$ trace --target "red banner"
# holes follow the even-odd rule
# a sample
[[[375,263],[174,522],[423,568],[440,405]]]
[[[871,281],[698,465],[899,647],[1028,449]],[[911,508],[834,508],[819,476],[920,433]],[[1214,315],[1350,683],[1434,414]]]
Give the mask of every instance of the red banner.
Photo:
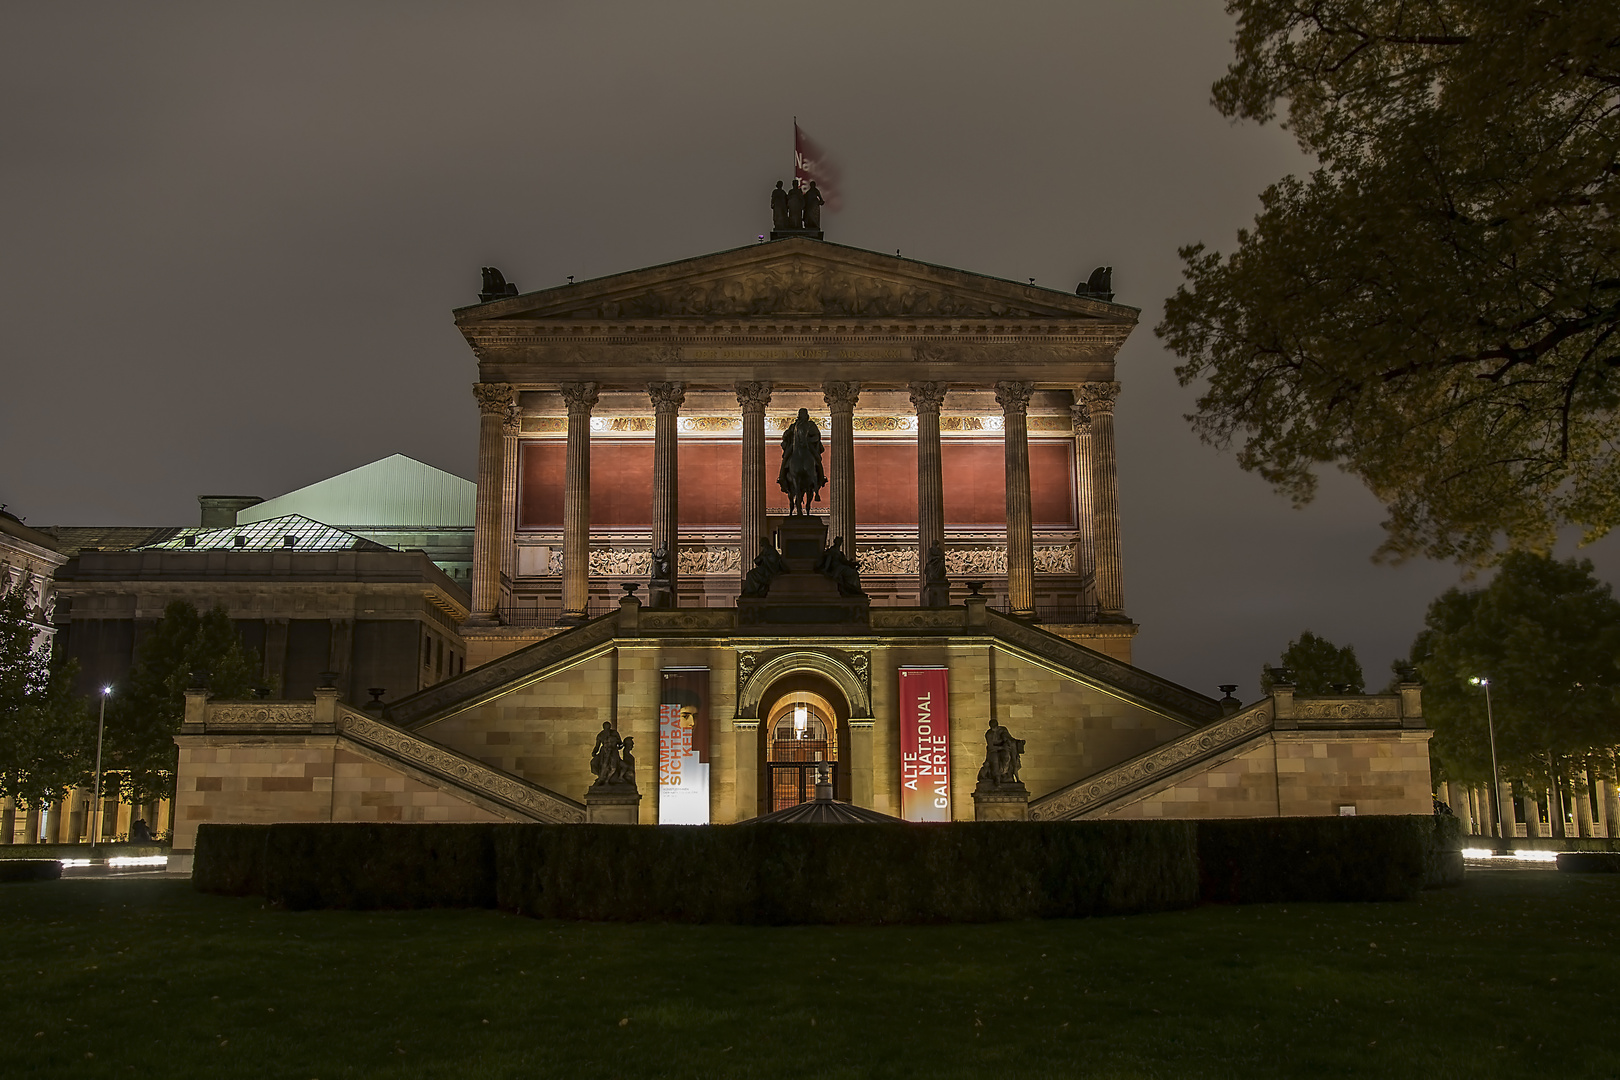
[[[918,822],[951,821],[948,689],[948,670],[936,667],[903,667],[899,669],[901,777],[902,785],[901,816],[904,820]]]
[[[838,167],[815,142],[809,139],[795,122],[795,178],[801,189],[807,189],[812,181],[816,182],[826,209],[835,212],[841,209],[841,174]]]

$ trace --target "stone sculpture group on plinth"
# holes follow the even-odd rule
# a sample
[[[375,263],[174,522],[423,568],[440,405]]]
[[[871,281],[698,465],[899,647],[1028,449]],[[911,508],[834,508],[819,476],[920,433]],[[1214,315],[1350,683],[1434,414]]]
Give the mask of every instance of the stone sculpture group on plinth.
[[[611,721],[605,721],[593,745],[590,763],[591,772],[596,779],[586,793],[587,821],[598,823],[634,824],[638,822],[640,795],[635,781],[634,737],[621,738]]]
[[[1006,727],[990,719],[986,733],[986,758],[977,775],[977,783],[973,794],[976,821],[1028,820],[1028,790],[1018,777],[1026,741],[1013,737]]]

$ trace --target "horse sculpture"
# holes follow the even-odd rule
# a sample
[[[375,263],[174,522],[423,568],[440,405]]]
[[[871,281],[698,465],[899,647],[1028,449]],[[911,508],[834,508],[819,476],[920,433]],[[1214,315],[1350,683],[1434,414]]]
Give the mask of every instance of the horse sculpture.
[[[827,481],[821,462],[823,447],[820,430],[810,417],[807,409],[801,408],[796,419],[784,432],[782,439],[782,461],[777,484],[790,497],[791,515],[809,515],[811,502],[819,502],[819,492]]]

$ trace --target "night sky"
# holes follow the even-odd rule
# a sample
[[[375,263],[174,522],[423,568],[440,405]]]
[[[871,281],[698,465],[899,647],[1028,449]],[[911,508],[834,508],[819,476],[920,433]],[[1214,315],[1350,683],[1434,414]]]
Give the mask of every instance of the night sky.
[[[8,4],[0,12],[0,285],[5,391],[0,408],[1,501],[31,524],[194,524],[199,492],[276,495],[398,451],[471,479],[475,474],[475,360],[452,324],[451,308],[475,302],[481,265],[498,266],[525,291],[741,246],[769,227],[768,190],[791,173],[793,117],[843,165],[845,209],[823,218],[829,240],[1071,291],[1096,264],[1112,264],[1118,301],[1142,308],[1141,324],[1119,356],[1118,430],[1127,609],[1141,625],[1136,663],[1206,692],[1229,680],[1254,699],[1260,667],[1305,627],[1357,648],[1373,690],[1418,629],[1428,600],[1460,578],[1447,564],[1373,565],[1382,512],[1360,485],[1333,472],[1302,512],[1192,435],[1183,417],[1194,402],[1150,330],[1180,279],[1176,248],[1198,240],[1229,251],[1268,182],[1310,166],[1284,131],[1225,121],[1209,104],[1209,86],[1229,62],[1232,26],[1218,3],[422,4]],[[1608,541],[1587,550],[1604,572],[1620,566],[1620,548]]]

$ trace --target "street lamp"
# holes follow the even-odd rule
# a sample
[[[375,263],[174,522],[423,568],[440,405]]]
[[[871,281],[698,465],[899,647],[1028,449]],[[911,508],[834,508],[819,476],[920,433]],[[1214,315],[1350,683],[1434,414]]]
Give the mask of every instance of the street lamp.
[[[1506,854],[1511,850],[1505,821],[1502,814],[1501,784],[1496,752],[1489,679],[1476,676],[1470,678],[1470,684],[1484,687],[1487,704],[1487,720],[1493,770],[1493,781],[1492,788],[1499,836],[1502,841],[1498,848],[1498,854]]]
[[[101,819],[102,748],[105,719],[105,711],[107,700],[113,690],[112,685],[102,687],[99,719],[94,791],[94,801],[92,809],[92,827],[90,839],[93,846],[99,842],[99,830]]]

